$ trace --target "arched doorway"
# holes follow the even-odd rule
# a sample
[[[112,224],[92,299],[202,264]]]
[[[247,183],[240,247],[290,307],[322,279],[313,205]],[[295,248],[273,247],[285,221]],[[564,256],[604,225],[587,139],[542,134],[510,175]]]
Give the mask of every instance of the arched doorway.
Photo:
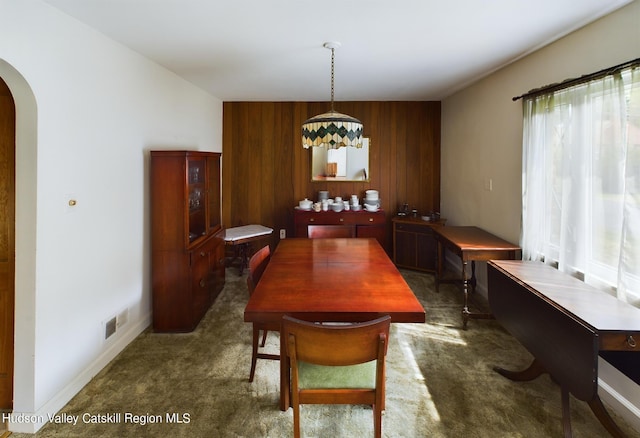
[[[8,86],[0,77],[0,410],[9,411],[13,410],[14,348],[15,281],[15,119],[15,102]]]
[[[34,363],[36,339],[35,309],[36,305],[36,290],[37,190],[37,104],[33,91],[23,75],[11,64],[0,58],[0,77],[10,90],[15,106],[15,142],[14,146],[15,160],[15,190],[14,199],[15,211],[14,222],[15,228],[14,301],[15,305],[13,331],[13,411],[29,413],[36,411],[35,386],[35,367]],[[15,428],[15,432],[35,432],[22,425],[22,430]]]

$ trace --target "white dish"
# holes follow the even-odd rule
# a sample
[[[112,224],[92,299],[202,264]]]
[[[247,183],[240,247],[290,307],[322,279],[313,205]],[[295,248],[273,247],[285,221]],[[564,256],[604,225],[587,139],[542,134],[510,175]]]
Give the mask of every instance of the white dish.
[[[305,211],[310,211],[314,208],[311,207],[309,208],[303,208],[299,206],[295,206],[295,209]]]

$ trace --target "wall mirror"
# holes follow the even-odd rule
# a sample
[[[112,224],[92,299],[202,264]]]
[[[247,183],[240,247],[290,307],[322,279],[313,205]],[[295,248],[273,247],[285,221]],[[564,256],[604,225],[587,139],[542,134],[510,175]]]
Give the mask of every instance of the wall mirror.
[[[363,138],[362,144],[362,148],[348,147],[343,147],[336,149],[328,149],[325,147],[312,147],[311,168],[312,181],[369,181],[369,156],[370,138]]]

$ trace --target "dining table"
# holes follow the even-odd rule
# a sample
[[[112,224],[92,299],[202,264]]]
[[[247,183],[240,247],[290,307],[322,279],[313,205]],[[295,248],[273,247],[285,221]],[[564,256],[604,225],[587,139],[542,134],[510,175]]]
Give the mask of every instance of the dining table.
[[[281,322],[284,314],[307,321],[323,323],[337,322],[344,323],[368,321],[386,315],[391,316],[391,323],[425,323],[425,310],[379,242],[373,238],[327,238],[323,239],[289,238],[280,241],[245,308],[244,322],[265,323]],[[280,404],[282,410],[287,410],[290,405],[290,363],[280,355]]]

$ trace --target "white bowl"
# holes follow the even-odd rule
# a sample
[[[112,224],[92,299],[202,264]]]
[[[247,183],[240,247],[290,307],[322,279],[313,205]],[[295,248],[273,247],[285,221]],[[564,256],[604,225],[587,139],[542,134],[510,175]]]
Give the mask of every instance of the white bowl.
[[[378,211],[378,207],[377,205],[365,204],[365,209],[370,212],[373,212]]]
[[[331,209],[336,212],[340,212],[344,209],[344,205],[341,203],[335,203],[331,204]]]

